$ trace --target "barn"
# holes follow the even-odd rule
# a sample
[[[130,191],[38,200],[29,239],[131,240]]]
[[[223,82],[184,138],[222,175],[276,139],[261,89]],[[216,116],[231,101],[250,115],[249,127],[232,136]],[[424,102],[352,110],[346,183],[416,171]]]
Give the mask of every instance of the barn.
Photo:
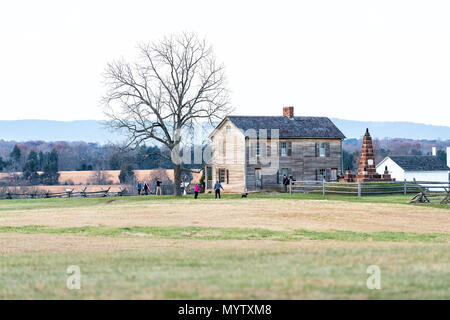
[[[412,181],[414,180],[419,181],[432,181],[443,182],[450,181],[450,147],[447,147],[447,165],[434,155],[425,155],[389,156],[385,158],[377,165],[376,169],[379,174],[383,174],[386,168],[393,178],[394,178],[398,181],[405,181],[403,180]]]

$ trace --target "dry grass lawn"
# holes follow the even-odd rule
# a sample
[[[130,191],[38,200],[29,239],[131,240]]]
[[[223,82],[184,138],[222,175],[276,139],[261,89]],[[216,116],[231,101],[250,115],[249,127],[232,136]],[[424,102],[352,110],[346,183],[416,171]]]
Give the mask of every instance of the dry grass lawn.
[[[47,209],[4,211],[0,213],[0,225],[14,226],[35,225],[58,227],[89,226],[185,226],[261,228],[279,230],[303,229],[320,231],[325,230],[376,231],[397,231],[427,233],[450,233],[450,211],[433,208],[398,204],[362,203],[327,200],[309,200],[257,199],[216,201],[212,199],[203,200],[186,200],[181,203],[177,200],[125,202],[104,202],[94,207],[86,207]]]

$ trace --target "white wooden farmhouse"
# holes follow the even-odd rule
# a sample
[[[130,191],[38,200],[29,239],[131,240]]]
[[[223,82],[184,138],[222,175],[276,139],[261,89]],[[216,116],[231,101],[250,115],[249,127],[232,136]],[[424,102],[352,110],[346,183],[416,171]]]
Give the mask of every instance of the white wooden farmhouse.
[[[435,150],[433,150],[433,155],[421,156],[410,155],[406,156],[389,156],[383,159],[376,167],[376,169],[379,174],[383,174],[386,168],[393,178],[394,178],[398,181],[405,181],[403,180],[412,181],[414,180],[419,181],[428,181],[445,182],[450,181],[450,147],[447,147],[447,164],[443,163],[435,154]]]

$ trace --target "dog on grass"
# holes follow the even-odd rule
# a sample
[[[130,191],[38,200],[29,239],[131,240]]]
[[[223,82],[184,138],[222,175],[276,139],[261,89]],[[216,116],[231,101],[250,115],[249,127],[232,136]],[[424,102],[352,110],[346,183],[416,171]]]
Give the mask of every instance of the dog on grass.
[[[241,196],[241,198],[247,198],[248,194],[249,193],[243,193]]]

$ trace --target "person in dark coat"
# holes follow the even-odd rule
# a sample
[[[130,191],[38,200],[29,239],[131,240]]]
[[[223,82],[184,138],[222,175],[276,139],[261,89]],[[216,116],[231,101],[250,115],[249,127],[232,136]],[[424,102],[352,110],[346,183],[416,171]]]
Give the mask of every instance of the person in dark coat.
[[[283,180],[282,182],[284,187],[284,191],[287,192],[287,187],[289,184],[289,180],[286,174],[283,175]]]
[[[137,186],[138,194],[139,196],[141,194],[142,186],[141,182],[138,182]]]
[[[144,191],[145,195],[148,195],[148,192],[149,188],[147,184],[148,183],[144,183]]]
[[[161,195],[162,194],[161,190],[161,186],[162,182],[158,177],[156,180],[156,186],[155,195],[159,195],[157,194]]]

